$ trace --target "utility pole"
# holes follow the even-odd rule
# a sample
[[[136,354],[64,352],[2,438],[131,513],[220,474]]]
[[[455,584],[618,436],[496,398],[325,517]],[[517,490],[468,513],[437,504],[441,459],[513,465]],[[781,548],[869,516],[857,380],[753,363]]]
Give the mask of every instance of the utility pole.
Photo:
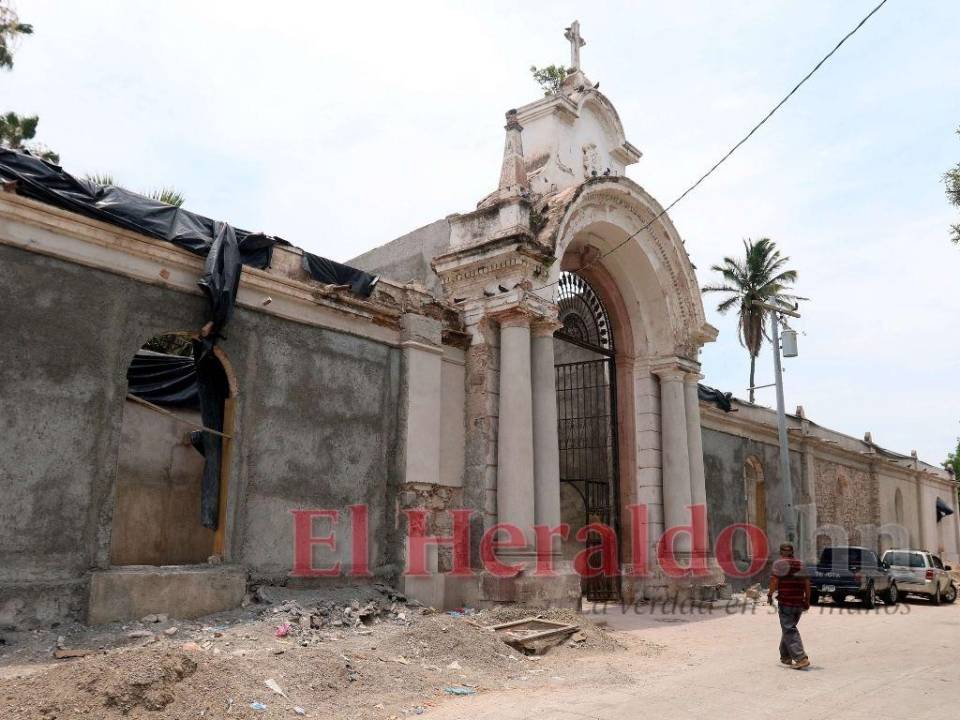
[[[753,301],[753,305],[768,310],[771,316],[771,336],[773,348],[778,423],[779,455],[784,497],[784,525],[787,541],[796,544],[796,521],[793,502],[793,492],[790,469],[788,436],[786,423],[780,348],[779,321],[781,313],[798,319],[801,315],[795,311],[760,301]]]

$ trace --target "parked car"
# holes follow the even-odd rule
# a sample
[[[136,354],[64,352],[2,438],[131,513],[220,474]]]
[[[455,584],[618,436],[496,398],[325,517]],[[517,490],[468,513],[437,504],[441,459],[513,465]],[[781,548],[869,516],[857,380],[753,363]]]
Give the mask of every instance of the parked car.
[[[852,546],[834,546],[823,549],[817,563],[808,567],[811,583],[811,604],[817,604],[823,596],[830,596],[836,604],[842,603],[851,595],[861,600],[866,608],[874,609],[878,598],[890,605],[897,603],[899,594],[898,586],[892,575],[872,549]]]
[[[957,597],[957,588],[949,573],[952,568],[942,562],[941,557],[925,551],[910,549],[887,550],[881,559],[888,565],[901,592],[923,595],[936,604],[953,603]]]

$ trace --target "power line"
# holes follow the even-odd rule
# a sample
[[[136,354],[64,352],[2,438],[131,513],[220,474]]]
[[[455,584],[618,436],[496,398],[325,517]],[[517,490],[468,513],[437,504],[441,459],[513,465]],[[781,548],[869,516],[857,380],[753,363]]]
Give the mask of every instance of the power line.
[[[889,0],[881,0],[869,13],[860,20],[856,26],[845,35],[841,39],[759,122],[705,173],[662,210],[650,221],[607,252],[601,254],[584,265],[581,269],[586,269],[617,251],[635,237],[650,227],[666,214],[711,175],[761,128],[838,50],[841,46],[861,28]],[[536,288],[539,290],[555,285],[559,280]]]

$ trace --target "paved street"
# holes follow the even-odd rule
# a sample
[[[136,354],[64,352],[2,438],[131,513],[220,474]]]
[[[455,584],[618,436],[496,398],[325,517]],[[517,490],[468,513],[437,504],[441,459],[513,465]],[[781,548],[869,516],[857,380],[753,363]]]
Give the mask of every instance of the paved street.
[[[644,656],[637,650],[585,658],[577,677],[549,678],[542,689],[488,693],[452,701],[430,714],[433,718],[475,720],[536,718],[540,720],[613,719],[650,717],[698,718],[776,718],[784,720],[834,717],[848,719],[947,717],[955,709],[960,672],[956,664],[960,630],[960,605],[935,607],[919,600],[898,606],[896,614],[887,614],[882,607],[870,613],[853,606],[846,608],[813,608],[799,624],[812,662],[810,670],[796,671],[779,665],[777,647],[779,630],[776,617],[767,606],[759,606],[755,614],[701,617],[656,614],[608,614],[610,626],[621,631],[629,644],[645,642],[664,646],[658,656]]]

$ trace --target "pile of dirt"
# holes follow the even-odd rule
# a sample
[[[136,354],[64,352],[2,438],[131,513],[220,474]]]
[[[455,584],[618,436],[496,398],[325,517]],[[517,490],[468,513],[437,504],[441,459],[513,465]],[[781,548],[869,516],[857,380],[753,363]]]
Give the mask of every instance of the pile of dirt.
[[[501,674],[505,666],[509,666],[511,654],[515,659],[518,653],[489,630],[484,629],[464,619],[452,617],[445,614],[432,614],[420,617],[416,623],[387,639],[378,649],[385,655],[404,658],[414,662],[443,668],[452,663],[470,671],[485,674]]]
[[[138,708],[150,711],[161,711],[174,701],[177,685],[197,671],[197,662],[182,652],[168,650],[147,654],[126,650],[107,655],[103,655],[56,667],[45,673],[30,676],[18,682],[6,681],[0,684],[0,697],[14,717],[57,718],[68,712],[74,714],[91,713],[95,716],[103,709],[125,715]]]
[[[574,653],[611,651],[619,645],[607,632],[573,610],[534,611],[517,607],[446,614],[408,601],[391,588],[369,586],[323,590],[258,589],[246,607],[195,620],[153,619],[85,630],[61,628],[17,637],[19,662],[2,666],[7,679],[0,679],[1,719],[89,717],[117,720],[136,718],[163,720],[203,717],[292,717],[299,708],[310,718],[336,717],[340,720],[385,720],[419,715],[454,696],[508,687],[538,687],[564,673]],[[581,630],[541,656],[528,656],[508,645],[487,626],[537,614],[549,619],[577,625]],[[54,661],[53,650],[64,643],[90,655]]]

